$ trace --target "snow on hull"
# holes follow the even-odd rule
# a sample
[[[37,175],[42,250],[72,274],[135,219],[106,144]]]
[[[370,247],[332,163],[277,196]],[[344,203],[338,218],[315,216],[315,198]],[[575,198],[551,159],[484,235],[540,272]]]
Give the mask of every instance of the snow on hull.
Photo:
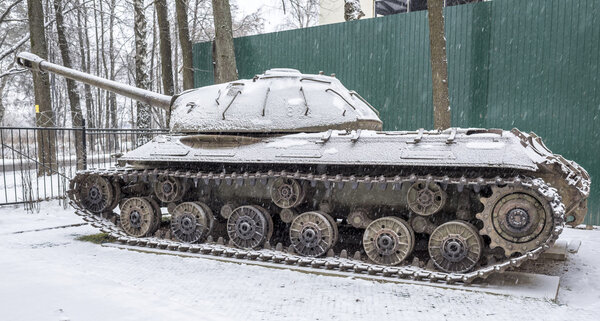
[[[218,142],[220,136],[197,136],[199,140],[208,140],[204,137],[212,137],[212,143],[203,145],[193,144],[194,136],[168,136],[160,137],[120,158],[120,162],[134,162],[139,165],[148,162],[200,163],[205,162],[224,163],[288,164],[380,165],[401,166],[491,167],[500,168],[509,168],[534,171],[538,169],[537,164],[544,160],[542,156],[522,146],[516,136],[508,131],[502,131],[491,136],[487,133],[481,134],[471,134],[472,130],[464,129],[453,129],[440,132],[421,133],[417,132],[333,131],[318,133],[301,133],[275,137],[255,138],[252,144],[226,144]]]

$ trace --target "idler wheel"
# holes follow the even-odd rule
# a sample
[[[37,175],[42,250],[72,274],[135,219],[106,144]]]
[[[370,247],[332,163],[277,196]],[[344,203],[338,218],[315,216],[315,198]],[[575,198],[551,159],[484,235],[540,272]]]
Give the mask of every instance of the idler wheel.
[[[290,178],[286,178],[280,177],[273,181],[270,191],[272,201],[279,207],[284,209],[296,207],[297,205],[301,204],[305,196],[305,192],[300,183],[296,180]]]
[[[192,243],[203,241],[209,235],[212,230],[214,220],[212,211],[203,203],[186,202],[180,204],[175,207],[173,215],[171,219],[171,227],[172,235],[178,240],[183,242]]]
[[[363,246],[368,257],[377,264],[390,265],[395,265],[400,263],[410,255],[414,247],[415,241],[414,232],[408,223],[402,219],[397,217],[390,216],[377,219],[368,225],[363,235]]]
[[[424,216],[429,216],[435,214],[443,208],[446,202],[446,192],[436,183],[432,182],[428,183],[423,181],[414,183],[407,191],[407,202],[410,209],[416,214]]]
[[[484,208],[483,212],[476,215],[478,219],[482,220],[485,226],[480,230],[480,235],[487,235],[491,238],[490,248],[503,247],[506,257],[515,253],[524,253],[538,247],[550,237],[553,224],[552,212],[547,200],[537,192],[529,187],[521,186],[512,187],[508,186],[502,188],[492,187],[492,196],[488,198],[481,198]]]
[[[107,178],[102,177],[98,175],[85,175],[74,180],[75,182],[71,188],[76,202],[81,206],[90,212],[98,214],[103,212],[112,210],[117,203],[115,200],[114,187]]]
[[[326,213],[318,211],[312,211],[303,213],[295,217],[292,222],[290,228],[290,237],[291,243],[297,253],[302,255],[315,257],[323,255],[335,245],[338,237],[337,226],[334,220]]]
[[[137,197],[133,197],[123,202],[120,208],[121,211],[120,218],[121,225],[124,231],[129,235],[136,237],[141,237],[146,236],[152,233],[152,229],[156,226],[156,215],[154,212],[154,208],[150,201],[145,198]]]
[[[153,185],[155,196],[161,201],[165,203],[174,202],[180,201],[186,191],[186,187],[182,180],[178,178],[174,177],[166,176],[159,176]]]
[[[429,254],[436,267],[446,272],[453,273],[462,273],[470,271],[476,265],[480,258],[483,250],[483,243],[476,228],[467,222],[455,220],[441,225],[434,230],[429,239],[428,248]]]
[[[237,207],[229,217],[227,223],[227,232],[229,237],[235,245],[241,248],[252,249],[258,248],[271,238],[273,230],[273,224],[269,213],[263,208],[259,206],[249,205]]]

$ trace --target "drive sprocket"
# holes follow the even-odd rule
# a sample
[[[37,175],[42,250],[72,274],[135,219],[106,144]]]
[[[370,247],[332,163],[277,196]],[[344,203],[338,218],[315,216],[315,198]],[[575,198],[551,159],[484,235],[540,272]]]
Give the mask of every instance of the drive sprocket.
[[[490,248],[501,247],[507,257],[515,253],[525,253],[543,244],[551,235],[553,228],[553,212],[550,204],[540,192],[536,190],[536,183],[529,186],[521,185],[498,187],[492,187],[492,196],[479,198],[484,206],[484,210],[475,216],[485,224],[478,234],[490,236]]]

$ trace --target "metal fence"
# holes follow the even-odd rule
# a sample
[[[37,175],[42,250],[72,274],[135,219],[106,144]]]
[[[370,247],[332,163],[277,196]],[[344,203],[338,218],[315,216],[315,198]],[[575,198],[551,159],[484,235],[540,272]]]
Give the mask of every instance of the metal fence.
[[[116,156],[136,148],[156,135],[168,133],[165,129],[110,129],[62,128],[0,127],[0,205],[19,204],[30,204],[44,200],[65,198],[69,185],[69,181],[76,173],[78,169],[111,167],[115,165]]]

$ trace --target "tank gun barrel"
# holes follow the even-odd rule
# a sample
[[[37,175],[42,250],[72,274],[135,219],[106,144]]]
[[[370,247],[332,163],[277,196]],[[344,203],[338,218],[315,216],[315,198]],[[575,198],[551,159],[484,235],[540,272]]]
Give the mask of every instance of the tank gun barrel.
[[[173,97],[138,88],[133,86],[110,80],[99,77],[49,62],[32,53],[22,52],[17,55],[16,60],[17,64],[33,71],[45,72],[49,72],[60,75],[64,77],[106,90],[150,105],[162,108],[168,111],[170,109],[171,103]]]

